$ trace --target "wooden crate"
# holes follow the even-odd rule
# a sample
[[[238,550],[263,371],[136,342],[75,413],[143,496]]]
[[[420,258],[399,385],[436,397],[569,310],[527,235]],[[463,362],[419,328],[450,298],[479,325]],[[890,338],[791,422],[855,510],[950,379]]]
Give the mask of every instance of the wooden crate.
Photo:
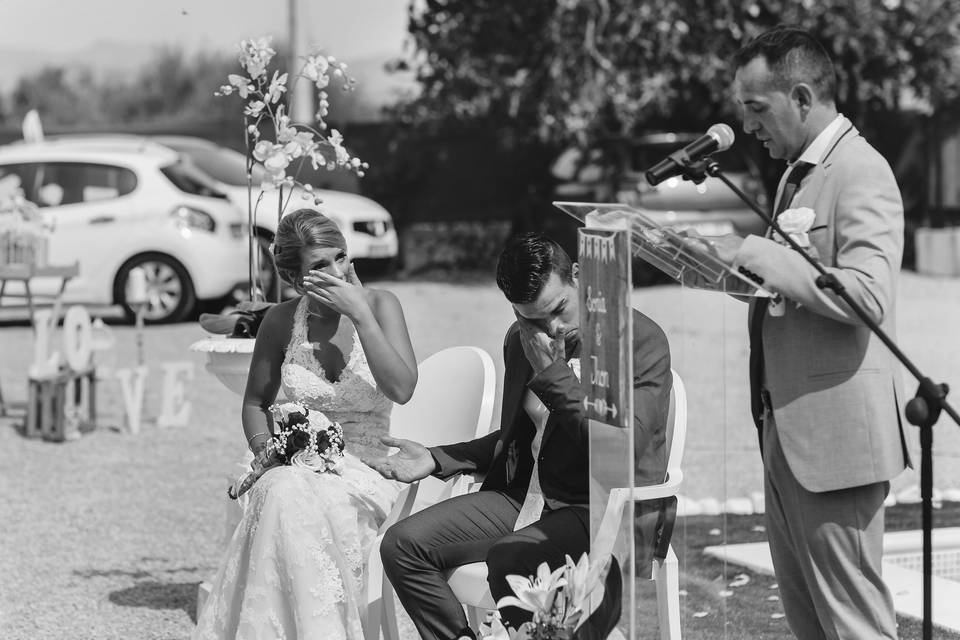
[[[46,440],[61,441],[78,437],[81,432],[91,430],[95,427],[96,417],[96,384],[95,369],[90,367],[81,371],[64,370],[48,376],[29,379],[28,401],[24,435],[28,437],[41,437]]]

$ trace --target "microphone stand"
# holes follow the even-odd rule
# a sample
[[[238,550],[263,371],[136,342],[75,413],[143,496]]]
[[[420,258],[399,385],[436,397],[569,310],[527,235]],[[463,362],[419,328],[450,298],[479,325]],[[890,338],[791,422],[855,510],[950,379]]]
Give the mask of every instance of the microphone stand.
[[[933,466],[932,454],[933,428],[943,410],[960,426],[960,415],[948,404],[946,397],[949,390],[945,383],[936,383],[922,373],[895,343],[849,294],[837,278],[826,270],[820,261],[809,254],[788,234],[783,232],[773,217],[764,211],[723,174],[717,161],[708,157],[697,162],[685,164],[684,177],[698,184],[707,176],[718,177],[745,203],[756,213],[817,271],[816,286],[824,290],[830,289],[847,304],[863,322],[888,348],[919,383],[917,394],[905,405],[905,413],[909,422],[920,429],[921,460],[920,479],[922,510],[923,556],[923,606],[922,639],[928,640],[932,639],[932,566],[931,562]]]

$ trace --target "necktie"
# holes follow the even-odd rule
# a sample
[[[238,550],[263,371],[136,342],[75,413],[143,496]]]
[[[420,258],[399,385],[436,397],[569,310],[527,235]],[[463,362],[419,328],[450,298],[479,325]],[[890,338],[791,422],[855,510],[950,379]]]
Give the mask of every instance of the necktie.
[[[749,364],[751,395],[751,411],[756,426],[760,431],[763,408],[763,404],[760,391],[764,372],[762,334],[763,321],[770,302],[770,298],[760,298],[754,304],[748,325],[749,329],[750,357]],[[802,180],[814,165],[809,163],[800,161],[794,164],[790,169],[778,201],[774,215],[774,219],[790,205]]]

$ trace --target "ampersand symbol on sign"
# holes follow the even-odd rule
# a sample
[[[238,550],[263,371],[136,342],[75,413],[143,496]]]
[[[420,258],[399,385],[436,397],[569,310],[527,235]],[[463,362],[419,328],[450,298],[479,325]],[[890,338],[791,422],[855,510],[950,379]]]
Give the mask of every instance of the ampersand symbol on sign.
[[[595,341],[597,346],[601,345],[602,339],[601,329],[599,325],[600,324],[597,324],[595,330],[596,335],[595,337]]]

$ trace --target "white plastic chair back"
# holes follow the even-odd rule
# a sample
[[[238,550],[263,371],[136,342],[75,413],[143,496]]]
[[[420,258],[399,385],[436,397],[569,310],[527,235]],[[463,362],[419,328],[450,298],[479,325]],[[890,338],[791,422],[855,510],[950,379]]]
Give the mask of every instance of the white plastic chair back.
[[[450,347],[429,357],[418,366],[418,382],[413,396],[408,403],[396,406],[391,416],[390,434],[394,437],[412,440],[428,446],[466,441],[488,434],[492,424],[496,386],[496,371],[491,357],[484,350],[471,346]],[[469,478],[460,476],[444,481],[431,477],[412,484],[401,492],[393,509],[380,529],[381,534],[373,544],[367,560],[366,610],[363,622],[365,637],[371,640],[379,640],[381,631],[385,640],[396,640],[398,636],[393,591],[384,575],[379,550],[383,532],[397,521],[427,506],[466,491]]]
[[[484,350],[471,346],[458,346],[445,349],[430,356],[418,365],[418,381],[413,397],[405,405],[396,405],[391,415],[390,434],[395,437],[413,440],[427,446],[467,441],[486,434],[492,421],[494,406],[496,371],[491,357]]]

